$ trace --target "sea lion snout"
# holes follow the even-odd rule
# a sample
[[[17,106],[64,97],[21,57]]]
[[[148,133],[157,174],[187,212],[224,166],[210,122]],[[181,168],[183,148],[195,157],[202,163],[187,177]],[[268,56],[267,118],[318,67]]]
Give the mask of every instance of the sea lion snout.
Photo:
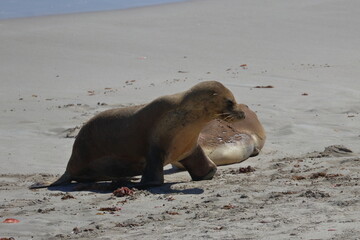
[[[230,117],[231,115],[230,121],[227,122],[232,122],[240,120],[245,119],[246,115],[245,112],[244,112],[241,110],[237,111],[230,112]]]
[[[234,112],[236,113],[232,113],[232,115],[235,115],[236,120],[240,120],[245,119],[246,115],[246,113],[241,110],[239,111]]]
[[[244,110],[243,108],[242,110],[243,104],[236,104],[236,105],[233,110],[232,115],[236,116],[235,117],[235,120],[240,120],[245,119],[246,115],[245,111]]]
[[[246,115],[242,110],[238,110],[240,111],[231,111],[224,113],[220,115],[220,119],[230,123],[233,122],[238,121],[244,119],[245,119]]]
[[[239,121],[240,120],[245,119],[246,115],[245,111],[242,109],[243,105],[242,104],[238,104],[231,102],[231,104],[228,104],[228,106],[225,112],[220,115],[222,120],[223,120],[230,123],[235,121]]]

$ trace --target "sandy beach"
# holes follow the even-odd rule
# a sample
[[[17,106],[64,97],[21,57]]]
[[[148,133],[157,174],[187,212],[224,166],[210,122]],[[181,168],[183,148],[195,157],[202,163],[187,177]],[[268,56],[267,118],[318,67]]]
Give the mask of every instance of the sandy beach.
[[[29,239],[265,239],[360,239],[360,149],[360,50],[359,46],[360,2],[355,0],[338,1],[332,0],[277,1],[253,0],[196,0],[184,2],[124,10],[5,20],[0,20],[0,164],[0,238]],[[33,182],[54,180],[63,173],[71,153],[74,131],[95,114],[107,109],[146,103],[157,97],[183,91],[204,80],[218,80],[231,90],[239,103],[245,103],[256,112],[267,133],[266,145],[260,154],[242,163],[220,167],[213,180],[196,182],[191,181],[189,174],[166,167],[165,184],[161,187],[135,191],[131,196],[115,197],[106,182],[84,190],[77,183],[64,188],[28,190]],[[244,174],[239,170],[249,166],[255,170]],[[19,223],[5,223],[8,218],[18,219]],[[272,86],[272,88],[255,88],[258,86]]]

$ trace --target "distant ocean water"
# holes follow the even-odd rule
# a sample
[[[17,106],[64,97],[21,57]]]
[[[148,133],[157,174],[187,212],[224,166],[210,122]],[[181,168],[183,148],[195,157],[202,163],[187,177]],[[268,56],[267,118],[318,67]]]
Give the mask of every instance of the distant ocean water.
[[[0,19],[4,19],[28,17],[51,15],[74,13],[88,12],[112,10],[124,9],[168,3],[186,1],[184,0],[0,0]]]

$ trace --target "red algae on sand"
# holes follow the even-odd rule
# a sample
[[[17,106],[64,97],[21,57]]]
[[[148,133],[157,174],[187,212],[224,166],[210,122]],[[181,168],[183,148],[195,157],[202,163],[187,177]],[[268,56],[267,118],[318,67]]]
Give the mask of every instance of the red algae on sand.
[[[256,86],[253,88],[274,88],[274,86],[270,85],[266,85],[268,86]]]
[[[119,188],[112,193],[117,197],[130,196],[134,194],[134,191],[126,187],[123,187]]]
[[[20,221],[16,219],[12,218],[8,218],[6,219],[1,223],[19,223]]]

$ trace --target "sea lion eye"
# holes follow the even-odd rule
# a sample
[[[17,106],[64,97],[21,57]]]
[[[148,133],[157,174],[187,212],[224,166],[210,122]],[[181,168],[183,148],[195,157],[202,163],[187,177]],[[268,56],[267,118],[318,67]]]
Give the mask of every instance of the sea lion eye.
[[[228,108],[233,108],[234,104],[234,102],[230,100],[227,100],[226,103]]]

